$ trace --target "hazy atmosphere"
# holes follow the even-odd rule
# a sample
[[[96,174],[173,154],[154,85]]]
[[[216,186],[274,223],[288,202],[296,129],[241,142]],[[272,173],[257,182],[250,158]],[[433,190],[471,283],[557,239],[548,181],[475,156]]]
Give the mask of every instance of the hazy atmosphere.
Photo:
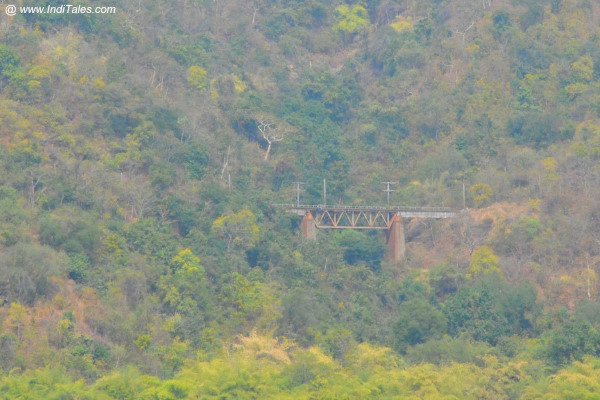
[[[0,399],[163,399],[541,399],[600,399],[600,11],[597,0],[173,0],[117,0],[75,2],[14,0],[0,4]]]

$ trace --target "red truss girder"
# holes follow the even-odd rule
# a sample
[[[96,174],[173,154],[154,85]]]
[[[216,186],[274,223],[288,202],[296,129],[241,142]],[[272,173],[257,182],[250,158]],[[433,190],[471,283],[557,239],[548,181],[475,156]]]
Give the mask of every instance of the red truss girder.
[[[316,213],[315,220],[317,228],[324,229],[389,229],[395,212],[377,210],[373,211],[359,210],[355,211],[341,210],[323,210]]]

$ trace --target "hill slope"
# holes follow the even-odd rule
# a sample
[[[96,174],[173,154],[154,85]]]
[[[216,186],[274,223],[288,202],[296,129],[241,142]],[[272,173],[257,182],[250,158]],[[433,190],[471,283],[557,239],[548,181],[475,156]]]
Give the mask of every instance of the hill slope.
[[[545,392],[561,393],[568,378],[594,379],[600,349],[596,270],[600,255],[600,5],[588,0],[467,1],[453,0],[339,2],[323,1],[195,1],[117,1],[115,14],[23,14],[2,18],[0,53],[0,329],[1,363],[0,393],[15,397],[33,380],[64,390],[118,398],[201,395],[194,374],[222,371],[205,379],[211,394],[232,390],[239,399],[244,394],[328,397],[426,396],[415,387],[427,383],[442,396],[501,398],[541,398]],[[320,202],[324,177],[332,202],[357,205],[384,203],[381,181],[399,182],[391,202],[409,206],[463,206],[463,183],[469,212],[450,222],[411,221],[407,224],[408,258],[400,267],[383,262],[383,237],[351,231],[321,235],[316,243],[303,242],[297,232],[298,220],[270,206],[295,199],[294,182],[304,181],[303,203]],[[443,383],[461,371],[481,377],[477,382]],[[111,391],[124,382],[136,382],[130,394]]]

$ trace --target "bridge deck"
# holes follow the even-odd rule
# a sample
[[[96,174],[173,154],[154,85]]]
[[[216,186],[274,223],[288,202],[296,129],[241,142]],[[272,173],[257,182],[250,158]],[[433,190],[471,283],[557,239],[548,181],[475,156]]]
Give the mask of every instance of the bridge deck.
[[[303,215],[309,211],[312,213],[372,213],[391,214],[398,215],[404,218],[428,218],[439,219],[456,217],[457,213],[448,207],[421,207],[399,206],[356,206],[334,205],[306,205],[284,204],[273,204],[276,206],[283,207],[288,211],[299,215]]]

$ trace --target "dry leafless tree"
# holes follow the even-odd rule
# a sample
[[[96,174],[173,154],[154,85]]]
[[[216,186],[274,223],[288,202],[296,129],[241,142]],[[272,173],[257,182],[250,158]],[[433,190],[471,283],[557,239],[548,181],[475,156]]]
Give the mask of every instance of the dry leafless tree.
[[[283,136],[274,122],[262,118],[257,121],[258,123],[258,128],[263,138],[267,143],[267,149],[263,160],[268,160],[273,143],[279,142],[283,140]]]

